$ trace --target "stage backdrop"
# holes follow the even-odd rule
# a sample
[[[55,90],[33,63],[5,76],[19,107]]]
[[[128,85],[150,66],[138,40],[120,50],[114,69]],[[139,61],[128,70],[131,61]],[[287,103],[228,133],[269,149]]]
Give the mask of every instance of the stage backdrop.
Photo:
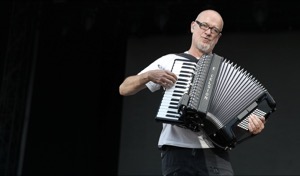
[[[273,113],[266,124],[264,132],[254,138],[239,145],[230,152],[232,162],[236,175],[300,175],[299,152],[300,137],[299,128],[300,120],[298,111],[299,109],[300,88],[298,76],[300,74],[299,59],[299,49],[300,33],[290,32],[281,32],[279,33],[227,33],[222,36],[215,50],[216,53],[227,58],[241,66],[247,70],[263,84],[273,96],[277,103],[277,111]],[[161,128],[161,124],[154,119],[157,112],[162,95],[162,91],[152,93],[147,89],[134,96],[124,97],[123,102],[123,111],[118,172],[121,175],[161,175],[160,166],[160,154],[157,148],[157,143]],[[182,52],[188,49],[190,45],[190,35],[183,36],[151,36],[140,38],[129,38],[127,48],[126,76],[136,74],[142,69],[157,58],[165,54]]]

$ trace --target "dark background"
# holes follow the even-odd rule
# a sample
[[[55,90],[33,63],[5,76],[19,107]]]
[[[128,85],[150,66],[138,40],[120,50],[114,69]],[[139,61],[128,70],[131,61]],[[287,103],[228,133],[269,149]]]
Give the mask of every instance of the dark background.
[[[151,119],[157,107],[144,106],[151,103],[150,96],[146,91],[136,97],[121,97],[118,92],[118,87],[125,77],[136,72],[155,58],[170,51],[181,50],[189,45],[189,25],[199,12],[206,8],[214,8],[223,15],[225,22],[224,36],[218,45],[225,46],[224,50],[220,47],[218,51],[229,58],[233,58],[239,63],[254,71],[275,96],[278,101],[279,107],[265,134],[248,143],[254,149],[250,150],[244,144],[233,153],[233,158],[238,155],[248,160],[234,159],[241,174],[270,173],[300,174],[296,160],[298,158],[296,149],[299,139],[297,132],[297,100],[299,88],[297,82],[298,68],[298,49],[300,17],[297,13],[299,9],[295,1],[269,1],[265,0],[247,1],[207,1],[182,0],[146,1],[125,0],[73,1],[63,0],[29,1],[5,0],[0,2],[1,33],[0,66],[0,175],[115,175],[120,174],[135,175],[158,174],[160,169],[156,147],[160,126]],[[149,125],[143,125],[144,129],[156,131],[152,133],[137,131],[143,122],[144,117],[126,122],[127,117],[138,118],[140,111],[147,112]],[[259,153],[264,162],[254,166]],[[141,151],[140,145],[147,146],[145,155],[139,155]],[[159,94],[155,94],[154,102],[159,100]],[[267,145],[260,146],[267,137]],[[126,113],[130,104],[131,114]],[[128,125],[133,126],[132,131],[128,130]],[[124,157],[124,152],[133,151]],[[147,47],[143,51],[141,44]],[[182,41],[179,46],[175,44]]]

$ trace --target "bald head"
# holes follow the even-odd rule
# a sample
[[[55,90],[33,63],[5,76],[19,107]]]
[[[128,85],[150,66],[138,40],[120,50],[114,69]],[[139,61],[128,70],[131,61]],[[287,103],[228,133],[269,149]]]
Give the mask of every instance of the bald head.
[[[217,27],[220,31],[222,31],[224,24],[223,18],[222,17],[217,11],[213,10],[205,10],[201,12],[200,12],[196,19],[197,20],[202,22],[206,22],[208,21],[212,23],[214,23],[210,25]]]

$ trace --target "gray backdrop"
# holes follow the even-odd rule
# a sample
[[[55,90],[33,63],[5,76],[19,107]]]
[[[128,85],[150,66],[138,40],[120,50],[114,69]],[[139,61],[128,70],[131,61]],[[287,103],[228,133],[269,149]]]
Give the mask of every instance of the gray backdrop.
[[[236,175],[300,175],[300,162],[297,160],[300,156],[298,144],[300,144],[299,123],[300,121],[298,113],[299,99],[299,89],[298,76],[300,73],[299,62],[299,50],[300,32],[279,32],[277,33],[228,33],[223,35],[215,49],[216,53],[236,63],[246,69],[267,88],[277,103],[277,111],[271,115],[266,125],[264,132],[254,138],[246,141],[230,151],[232,162]],[[157,143],[161,128],[161,123],[155,122],[154,118],[157,112],[162,95],[162,91],[151,93],[147,89],[135,95],[123,98],[123,111],[119,160],[119,175],[161,175],[160,168],[160,154],[157,148]],[[151,36],[140,38],[130,38],[128,41],[126,69],[126,76],[138,73],[143,68],[160,56],[169,53],[173,53],[182,52],[188,49],[190,45],[190,35],[184,35],[180,36]]]

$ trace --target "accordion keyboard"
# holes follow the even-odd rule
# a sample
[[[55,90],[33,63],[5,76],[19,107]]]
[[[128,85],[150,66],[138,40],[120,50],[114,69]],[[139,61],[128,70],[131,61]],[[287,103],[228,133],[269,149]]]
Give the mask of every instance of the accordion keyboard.
[[[196,67],[196,63],[185,60],[181,60],[179,59],[180,60],[175,60],[172,70],[172,72],[178,77],[177,81],[174,85],[174,86],[166,90],[162,99],[160,107],[158,111],[157,116],[156,118],[160,118],[167,119],[171,121],[178,121],[179,116],[178,111],[178,107],[179,101],[183,94],[188,92],[191,83],[194,75],[194,71]]]

